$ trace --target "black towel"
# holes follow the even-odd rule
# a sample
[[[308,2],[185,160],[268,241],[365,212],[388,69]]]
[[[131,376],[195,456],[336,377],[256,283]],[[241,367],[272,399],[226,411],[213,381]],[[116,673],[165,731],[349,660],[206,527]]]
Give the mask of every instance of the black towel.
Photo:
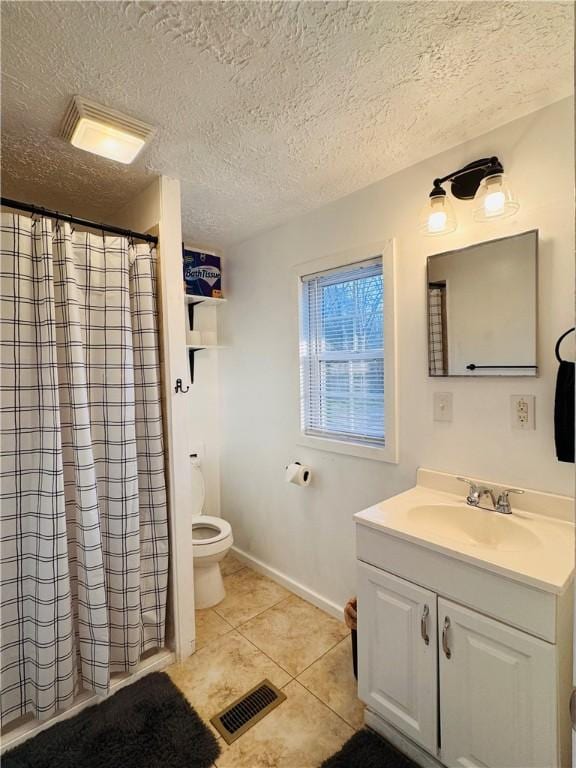
[[[554,424],[556,452],[559,461],[568,462],[575,462],[575,363],[566,361],[561,361],[559,367],[557,377],[555,399]]]

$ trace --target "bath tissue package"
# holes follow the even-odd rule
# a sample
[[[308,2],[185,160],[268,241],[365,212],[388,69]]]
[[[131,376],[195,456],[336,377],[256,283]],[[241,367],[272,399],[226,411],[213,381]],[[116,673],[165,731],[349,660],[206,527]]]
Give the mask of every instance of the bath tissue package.
[[[312,475],[310,467],[303,465],[298,462],[289,464],[286,468],[285,479],[286,482],[295,484],[301,486],[308,486],[311,481]]]

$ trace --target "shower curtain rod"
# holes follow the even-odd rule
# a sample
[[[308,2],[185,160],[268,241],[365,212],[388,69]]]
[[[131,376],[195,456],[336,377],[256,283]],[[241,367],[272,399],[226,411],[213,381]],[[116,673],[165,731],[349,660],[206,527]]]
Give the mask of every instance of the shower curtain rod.
[[[73,224],[106,232],[144,241],[156,245],[158,241],[158,237],[147,234],[134,232],[126,229],[100,223],[62,213],[42,207],[9,199],[10,198],[0,197],[0,205],[12,208],[58,220],[66,221]]]

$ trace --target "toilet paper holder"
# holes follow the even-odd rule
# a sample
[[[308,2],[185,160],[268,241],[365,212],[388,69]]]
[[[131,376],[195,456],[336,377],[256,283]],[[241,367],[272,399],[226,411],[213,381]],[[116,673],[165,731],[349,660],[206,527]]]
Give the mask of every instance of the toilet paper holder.
[[[302,474],[302,479],[306,485],[310,482],[311,471],[307,466]],[[304,465],[299,461],[295,461],[285,466],[285,470],[287,471],[291,465],[297,465],[301,467]]]

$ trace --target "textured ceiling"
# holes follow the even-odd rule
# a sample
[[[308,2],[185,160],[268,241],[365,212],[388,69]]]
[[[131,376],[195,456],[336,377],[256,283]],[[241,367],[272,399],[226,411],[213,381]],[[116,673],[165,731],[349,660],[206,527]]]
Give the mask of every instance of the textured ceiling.
[[[572,2],[420,2],[2,2],[2,60],[3,194],[102,219],[149,183],[152,173],[179,177],[182,183],[184,232],[188,240],[217,246],[235,242],[365,186],[389,174],[567,95],[572,91],[573,9]],[[160,128],[153,142],[132,166],[124,166],[75,150],[58,137],[60,123],[71,96],[77,92],[153,124]]]

